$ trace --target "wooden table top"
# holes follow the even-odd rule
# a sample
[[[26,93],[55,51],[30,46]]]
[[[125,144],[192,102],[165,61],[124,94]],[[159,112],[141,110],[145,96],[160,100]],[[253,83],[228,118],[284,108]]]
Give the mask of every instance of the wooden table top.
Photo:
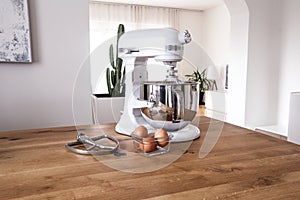
[[[300,199],[300,146],[246,129],[225,123],[221,135],[212,151],[205,158],[199,158],[199,150],[204,141],[208,128],[212,121],[205,117],[201,117],[199,124],[201,132],[201,137],[191,143],[191,145],[178,160],[160,169],[144,173],[131,173],[113,169],[92,156],[78,155],[66,150],[64,146],[67,142],[74,141],[78,131],[73,127],[43,129],[7,132],[0,133],[0,199],[107,199],[249,199]],[[127,169],[137,163],[146,161],[144,156],[133,152],[128,153],[134,157],[127,156],[133,160]],[[102,156],[104,162],[117,163],[123,159],[112,155]],[[109,124],[101,127],[106,133],[115,134],[113,130],[114,124]],[[130,141],[127,145],[132,144],[127,136],[115,135],[122,141]],[[96,130],[92,127],[81,127],[81,131]]]

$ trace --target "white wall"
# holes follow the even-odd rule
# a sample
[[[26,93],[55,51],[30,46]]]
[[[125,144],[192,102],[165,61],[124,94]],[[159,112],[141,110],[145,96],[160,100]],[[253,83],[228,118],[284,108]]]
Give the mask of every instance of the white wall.
[[[207,66],[207,74],[208,78],[216,80],[218,90],[223,92],[225,88],[226,66],[229,62],[230,48],[230,34],[231,24],[230,26],[231,18],[229,12],[225,4],[220,5],[215,7],[204,11],[203,14],[203,24],[201,28],[202,30],[202,43],[203,47],[207,52],[214,64],[213,66]]]
[[[198,59],[202,57],[207,57],[205,51],[202,51],[202,39],[203,35],[202,31],[203,21],[203,12],[201,11],[185,10],[179,10],[178,17],[178,30],[181,32],[188,30],[191,35],[192,39],[192,42],[184,46],[184,59],[179,63],[178,64],[178,74],[181,79],[186,79],[185,75],[190,74],[192,74],[196,69],[202,67],[204,61],[208,59]],[[197,52],[197,54],[194,53]]]
[[[277,121],[277,114],[278,84],[280,61],[280,25],[281,13],[280,6],[281,8],[280,0],[247,0],[250,14],[249,25],[249,44],[248,63],[247,80],[246,125],[252,127],[270,124],[275,124]]]
[[[72,96],[73,84],[79,67],[89,53],[88,10],[88,0],[75,1],[73,0],[31,0],[29,1],[33,55],[33,63],[29,64],[0,63],[0,131],[22,129],[28,129],[45,127],[73,125],[72,106]],[[83,95],[81,102],[81,108],[90,111],[89,95],[86,99]],[[90,84],[89,78],[87,75],[83,85]],[[85,118],[81,123],[88,123],[89,119]]]
[[[216,7],[207,10],[203,12],[203,25],[201,26],[202,36],[202,44],[205,49],[217,67],[224,67],[228,64],[229,58],[230,36],[230,15],[228,10],[225,4],[223,4]]]
[[[280,12],[282,17],[281,24],[281,37],[279,41],[281,45],[279,49],[281,54],[280,58],[281,58],[278,83],[278,115],[277,113],[278,124],[287,128],[289,112],[290,92],[300,92],[300,58],[299,54],[300,50],[300,25],[299,27],[300,15],[299,9],[300,7],[300,0],[281,0],[282,3]]]
[[[223,0],[229,11],[231,19],[230,26],[231,28],[230,33],[230,45],[229,66],[228,83],[229,87],[228,92],[226,99],[227,115],[226,117],[228,122],[245,127],[246,94],[247,67],[248,52],[249,12],[246,2],[243,0]]]
[[[231,27],[230,24],[231,20],[229,12],[225,4],[220,5],[202,12],[201,43],[203,47],[212,61],[213,65],[204,66],[207,70],[207,77],[216,81],[218,91],[206,91],[205,96],[206,115],[209,117],[215,118],[223,121],[226,120],[226,102],[225,81],[226,66],[229,62],[230,31]]]
[[[300,6],[300,1],[296,0],[246,0],[250,11],[249,42],[247,85],[246,120],[246,125],[252,128],[259,126],[273,127],[274,131],[280,131],[282,134],[287,135],[288,116],[289,108],[289,100],[291,92],[300,91],[300,84],[299,80],[300,68],[299,69],[300,60],[298,53],[300,50],[300,42],[299,38],[300,32],[299,22],[300,18],[300,13],[297,11]]]

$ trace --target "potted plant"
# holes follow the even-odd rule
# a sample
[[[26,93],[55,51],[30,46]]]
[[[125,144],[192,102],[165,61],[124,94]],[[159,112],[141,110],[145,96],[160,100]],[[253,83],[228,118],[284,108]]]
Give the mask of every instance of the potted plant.
[[[204,97],[205,91],[206,89],[207,91],[210,87],[210,82],[208,78],[207,80],[207,69],[205,69],[201,72],[200,72],[197,70],[193,72],[193,73],[189,75],[185,75],[188,79],[190,81],[198,82],[199,84],[199,105],[205,105]]]
[[[125,85],[125,68],[123,65],[123,60],[118,57],[118,46],[120,37],[125,33],[125,29],[123,24],[119,24],[118,29],[115,49],[113,44],[110,45],[108,50],[109,62],[110,66],[106,68],[106,81],[108,92],[108,94],[92,94],[93,118],[95,123],[106,123],[115,122],[119,120],[121,115],[121,111],[122,111],[124,107]]]
[[[106,68],[106,76],[107,86],[109,94],[112,98],[113,96],[118,97],[124,97],[125,95],[125,68],[122,69],[123,64],[123,60],[122,59],[118,57],[118,48],[119,38],[124,34],[125,30],[125,29],[123,24],[119,24],[117,35],[117,41],[116,45],[115,56],[114,55],[114,51],[113,44],[110,45],[109,51],[109,55],[110,63],[111,67]]]

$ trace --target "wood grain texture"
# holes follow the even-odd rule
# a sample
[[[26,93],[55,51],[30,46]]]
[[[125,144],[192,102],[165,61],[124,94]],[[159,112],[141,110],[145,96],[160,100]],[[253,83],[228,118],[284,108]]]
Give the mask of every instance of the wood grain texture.
[[[77,155],[66,150],[64,146],[67,142],[73,141],[77,134],[76,127],[71,127],[5,132],[0,133],[0,199],[130,199],[271,199],[300,199],[300,146],[246,129],[229,124],[225,124],[221,135],[216,145],[206,158],[199,159],[199,150],[211,121],[207,118],[201,116],[199,125],[201,132],[200,139],[195,140],[185,153],[173,163],[159,170],[146,173],[127,173],[109,168],[91,156]],[[114,134],[114,124],[100,126],[107,133]],[[94,131],[95,127],[86,126],[79,128],[83,131]],[[115,135],[120,139],[127,140],[127,136]]]

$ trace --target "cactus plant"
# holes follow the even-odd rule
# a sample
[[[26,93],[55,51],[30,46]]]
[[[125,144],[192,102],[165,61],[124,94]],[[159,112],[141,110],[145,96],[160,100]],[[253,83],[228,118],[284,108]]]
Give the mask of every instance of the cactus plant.
[[[121,36],[125,31],[124,25],[119,23],[117,35],[117,40],[115,52],[115,56],[114,53],[114,49],[113,44],[111,44],[109,50],[109,54],[110,64],[111,66],[106,69],[106,74],[107,86],[110,97],[111,96],[121,97],[125,95],[125,68],[122,69],[123,61],[122,59],[118,57],[118,47],[119,39]]]

